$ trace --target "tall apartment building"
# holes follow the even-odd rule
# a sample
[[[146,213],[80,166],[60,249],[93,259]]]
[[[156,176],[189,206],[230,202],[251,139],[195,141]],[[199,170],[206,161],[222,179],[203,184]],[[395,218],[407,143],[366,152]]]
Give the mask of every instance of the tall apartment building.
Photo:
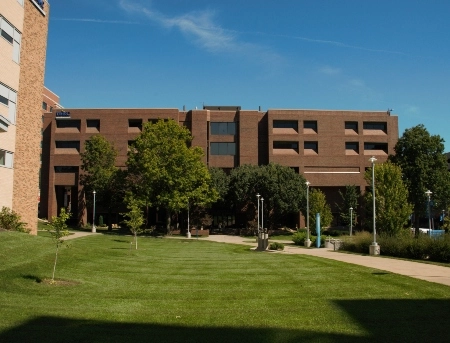
[[[41,197],[42,215],[49,217],[56,215],[61,207],[70,205],[72,212],[79,214],[79,219],[85,221],[87,217],[83,202],[83,189],[79,183],[80,167],[80,153],[84,148],[84,142],[97,133],[105,136],[118,150],[117,165],[124,168],[129,145],[141,131],[143,123],[160,119],[172,119],[189,129],[193,136],[193,145],[202,147],[205,153],[204,162],[211,167],[219,167],[228,171],[238,166],[246,164],[261,165],[273,162],[290,167],[302,174],[314,187],[318,187],[326,193],[329,203],[334,206],[339,190],[348,185],[356,185],[363,191],[366,186],[364,175],[365,169],[370,166],[369,158],[374,155],[380,163],[385,161],[398,140],[398,118],[385,111],[341,111],[268,109],[265,113],[259,110],[243,110],[238,106],[206,106],[201,110],[180,111],[176,109],[68,109],[44,115],[43,171]]]
[[[19,214],[34,235],[37,231],[37,211],[39,190],[38,183],[39,178],[41,129],[42,125],[42,99],[44,79],[48,24],[49,4],[42,0],[0,0],[0,9],[0,71],[0,182],[2,193],[0,200],[0,207],[5,206],[11,208]]]

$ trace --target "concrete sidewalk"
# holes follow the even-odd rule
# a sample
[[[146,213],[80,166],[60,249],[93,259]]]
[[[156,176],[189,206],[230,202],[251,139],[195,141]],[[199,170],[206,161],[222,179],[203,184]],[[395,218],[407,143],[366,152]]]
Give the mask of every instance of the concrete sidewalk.
[[[330,250],[323,248],[307,248],[291,245],[286,245],[293,243],[288,241],[284,241],[285,246],[285,250],[276,253],[289,254],[300,254],[313,256],[335,260],[339,261],[363,266],[379,270],[407,276],[432,282],[450,286],[450,267],[439,266],[420,262],[416,262],[391,258],[387,258],[376,256],[343,253]],[[255,239],[234,236],[222,235],[213,235],[200,239],[226,243],[240,244],[252,246],[256,248],[257,244]]]

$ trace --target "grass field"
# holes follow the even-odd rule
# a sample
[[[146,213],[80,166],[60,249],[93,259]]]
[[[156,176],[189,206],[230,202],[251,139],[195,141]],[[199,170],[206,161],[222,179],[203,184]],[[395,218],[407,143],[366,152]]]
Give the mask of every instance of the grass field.
[[[288,255],[250,251],[249,247],[198,240],[143,238],[139,239],[139,250],[130,250],[131,237],[115,235],[98,235],[70,240],[70,247],[61,249],[56,274],[57,278],[67,282],[55,285],[42,282],[51,276],[55,247],[47,236],[32,236],[16,233],[0,232],[0,342],[268,342],[445,342],[449,340],[450,296],[449,287],[371,269],[303,255]]]

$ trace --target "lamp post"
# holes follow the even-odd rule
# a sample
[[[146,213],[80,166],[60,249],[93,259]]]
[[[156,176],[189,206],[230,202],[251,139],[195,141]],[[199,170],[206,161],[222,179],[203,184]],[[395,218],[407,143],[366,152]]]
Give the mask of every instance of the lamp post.
[[[353,217],[352,218],[353,209],[354,208],[350,207],[350,236],[352,236],[352,231]]]
[[[94,233],[96,232],[95,221],[95,214],[96,198],[96,192],[94,189],[93,194],[93,219],[92,232]]]
[[[190,212],[190,203],[188,198],[187,218],[187,238],[191,238],[190,227],[190,216],[189,218]]]
[[[430,199],[432,192],[429,190],[428,190],[424,193],[427,195],[428,201],[427,205],[428,207],[428,211],[429,227],[429,233],[431,236],[431,214],[430,203]]]
[[[264,208],[263,203],[264,199],[265,198],[261,197],[261,225],[262,233],[264,230]]]
[[[375,197],[375,173],[374,175],[375,162],[377,159],[373,156],[368,160],[371,162],[372,166],[372,188],[373,208],[373,242],[371,246],[369,248],[369,254],[372,255],[379,255],[380,253],[380,248],[376,241],[376,218]]]
[[[310,237],[309,220],[309,190],[310,182],[308,181],[305,182],[307,189],[307,214],[306,218],[307,224],[306,222],[307,230],[307,237],[304,244],[306,247],[310,247],[311,243]]]
[[[256,194],[257,198],[257,230],[259,234],[260,228],[260,196],[262,196],[258,193]]]

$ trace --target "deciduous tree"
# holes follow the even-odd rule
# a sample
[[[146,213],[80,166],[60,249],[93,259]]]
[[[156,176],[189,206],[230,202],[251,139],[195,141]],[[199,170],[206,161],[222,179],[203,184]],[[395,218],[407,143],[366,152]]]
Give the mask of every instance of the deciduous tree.
[[[305,179],[291,168],[272,163],[266,166],[244,165],[236,168],[231,172],[230,179],[230,191],[232,200],[236,207],[243,213],[247,214],[247,222],[255,221],[258,204],[256,194],[258,193],[264,198],[265,218],[267,220],[268,226],[272,228],[277,225],[282,225],[283,216],[290,213],[297,213],[302,207],[305,201],[306,190]]]
[[[52,276],[52,283],[54,283],[54,280],[57,262],[58,256],[59,248],[66,242],[62,239],[70,234],[67,228],[66,221],[70,218],[71,214],[66,212],[65,208],[61,208],[60,215],[58,216],[53,216],[51,222],[49,223],[50,227],[47,231],[51,234],[56,246],[55,257]]]
[[[129,218],[122,221],[128,226],[133,235],[135,244],[135,249],[138,250],[137,237],[138,234],[142,233],[142,227],[144,223],[143,212],[141,208],[141,204],[130,196],[127,199],[127,204],[128,212],[121,214]]]
[[[447,169],[447,162],[444,153],[444,140],[438,135],[430,135],[426,128],[422,124],[406,130],[399,139],[394,149],[396,154],[389,157],[389,160],[401,167],[403,179],[409,192],[408,199],[413,206],[416,231],[418,234],[419,222],[420,218],[426,216],[427,206],[427,197],[425,193],[428,189],[433,193],[432,198],[434,202],[441,210],[448,207],[450,199],[450,174]]]
[[[105,206],[108,210],[108,229],[112,229],[111,213],[123,201],[124,195],[124,172],[115,166],[117,151],[111,143],[103,135],[93,135],[90,139],[85,141],[85,147],[84,152],[80,154],[82,163],[81,168],[84,172],[80,176],[80,183],[84,186],[85,196],[92,204],[92,192],[96,190],[96,202]]]
[[[344,225],[350,225],[351,219],[351,215],[353,220],[353,226],[358,223],[357,216],[358,218],[358,201],[360,197],[359,187],[352,185],[346,185],[343,193],[340,189],[339,194],[342,200],[341,203],[336,204],[339,210],[339,214],[342,221]],[[352,208],[352,216],[350,213],[350,208]]]
[[[374,172],[375,178],[375,190],[376,220],[376,226],[377,232],[382,232],[391,235],[397,235],[405,226],[409,219],[412,212],[412,207],[408,201],[408,191],[402,179],[402,173],[400,167],[390,162],[380,164],[376,164]],[[365,192],[365,199],[367,218],[368,223],[372,226],[373,214],[373,201],[372,190]],[[368,184],[372,184],[372,170],[370,169],[365,172],[365,178]]]
[[[319,213],[320,215],[320,224],[321,228],[326,228],[330,226],[332,222],[333,218],[330,206],[327,202],[325,194],[319,189],[314,188],[310,191],[309,198],[309,215],[310,229],[313,234],[316,233],[316,214]],[[306,218],[306,211],[305,213],[304,213]]]
[[[202,160],[203,150],[199,147],[191,147],[192,136],[188,129],[178,125],[175,121],[170,119],[166,121],[160,120],[156,123],[147,123],[143,125],[143,130],[137,138],[128,153],[127,165],[128,169],[128,179],[131,191],[136,199],[148,204],[165,208],[166,212],[166,231],[170,232],[172,213],[176,213],[183,209],[187,209],[188,203],[199,205],[206,205],[216,201],[218,196],[216,191],[211,185],[211,176]]]

